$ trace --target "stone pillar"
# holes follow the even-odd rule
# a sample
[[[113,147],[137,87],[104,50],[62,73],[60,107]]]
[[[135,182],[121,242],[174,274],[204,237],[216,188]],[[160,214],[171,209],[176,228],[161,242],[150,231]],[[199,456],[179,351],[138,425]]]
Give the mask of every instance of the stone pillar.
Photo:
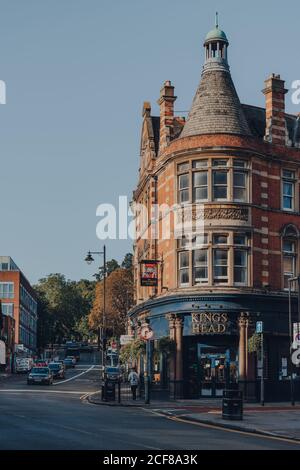
[[[246,316],[245,313],[242,313],[239,319],[239,381],[245,381],[247,377],[247,349],[246,351],[247,343],[247,329],[248,321]]]
[[[169,372],[170,392],[170,398],[174,398],[175,386],[174,388],[175,374],[175,355],[172,351],[170,354],[169,361]],[[176,318],[174,314],[168,314],[166,317],[169,322],[169,334],[170,340],[176,341],[175,332],[175,318]]]
[[[176,384],[176,398],[183,398],[183,335],[184,317],[177,315],[175,321],[175,328],[176,350],[176,372],[175,376]]]

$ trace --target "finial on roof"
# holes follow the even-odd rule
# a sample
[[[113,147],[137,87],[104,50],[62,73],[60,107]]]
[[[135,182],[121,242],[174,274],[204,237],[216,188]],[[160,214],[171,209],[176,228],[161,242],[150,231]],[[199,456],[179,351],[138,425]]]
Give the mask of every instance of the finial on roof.
[[[216,28],[219,28],[219,16],[218,12],[216,12],[215,23]]]

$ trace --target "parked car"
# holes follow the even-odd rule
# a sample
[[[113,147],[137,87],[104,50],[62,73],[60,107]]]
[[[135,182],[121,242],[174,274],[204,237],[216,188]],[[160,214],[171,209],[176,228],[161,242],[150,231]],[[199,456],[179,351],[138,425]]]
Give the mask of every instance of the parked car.
[[[74,364],[74,362],[72,358],[68,357],[67,356],[64,360],[64,364],[66,368],[75,368],[75,366],[76,360]]]
[[[61,363],[55,362],[51,362],[53,363],[49,363],[48,367],[52,373],[54,379],[64,379],[65,377],[65,370]]]
[[[27,378],[27,385],[39,383],[40,384],[44,384],[51,385],[53,382],[53,376],[51,371],[49,367],[33,367]]]
[[[107,366],[109,367],[105,367],[105,379],[112,381],[117,382],[120,380],[121,380],[122,375],[119,367],[111,367]]]
[[[74,365],[76,365],[77,359],[75,356],[71,355],[67,355],[66,358],[71,359]]]
[[[64,370],[65,370],[65,367],[64,360],[59,360],[55,361],[55,362],[61,365]]]

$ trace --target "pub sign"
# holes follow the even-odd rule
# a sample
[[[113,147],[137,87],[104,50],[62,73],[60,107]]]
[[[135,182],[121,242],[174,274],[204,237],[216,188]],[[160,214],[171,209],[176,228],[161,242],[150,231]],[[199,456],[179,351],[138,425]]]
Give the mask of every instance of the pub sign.
[[[158,261],[152,260],[142,260],[140,263],[140,282],[141,286],[145,286],[156,287],[158,286]]]

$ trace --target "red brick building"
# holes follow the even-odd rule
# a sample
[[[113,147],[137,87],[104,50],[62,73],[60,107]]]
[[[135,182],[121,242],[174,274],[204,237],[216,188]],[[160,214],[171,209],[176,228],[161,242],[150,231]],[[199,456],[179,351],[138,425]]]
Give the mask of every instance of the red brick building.
[[[289,354],[288,299],[287,292],[288,278],[299,273],[300,214],[299,201],[300,137],[300,117],[285,112],[286,85],[279,75],[272,74],[266,81],[263,92],[266,100],[265,108],[241,104],[231,77],[227,54],[229,43],[225,33],[217,27],[207,35],[204,44],[205,60],[201,78],[187,120],[174,114],[175,92],[170,80],[164,83],[159,98],[160,116],[152,116],[150,103],[144,103],[141,145],[141,155],[138,186],[134,192],[134,201],[147,207],[147,219],[138,218],[134,260],[136,305],[130,312],[131,325],[136,332],[138,323],[147,317],[155,331],[156,347],[162,337],[169,337],[174,341],[176,352],[169,357],[168,364],[162,357],[152,366],[165,377],[165,384],[175,387],[178,395],[189,397],[220,396],[225,385],[226,373],[230,374],[231,380],[249,383],[247,395],[256,395],[259,368],[254,324],[259,320],[264,322],[266,393],[271,399],[279,399],[288,393],[291,370]],[[158,287],[142,287],[140,283],[141,260],[158,260]],[[160,212],[158,217],[152,211],[156,203],[172,207]],[[162,229],[169,224],[170,236],[164,238]],[[294,318],[297,310],[296,296],[293,297]],[[183,228],[177,228],[177,220],[183,222]],[[154,232],[159,233],[158,239],[154,239]],[[163,356],[158,350],[154,357]]]
[[[19,350],[31,354],[35,353],[36,349],[37,319],[37,298],[34,290],[25,276],[10,257],[0,256],[0,295],[3,324],[3,335],[6,339],[7,343],[7,352],[10,357],[7,361],[11,359],[12,353]],[[14,345],[12,345],[12,338],[13,336]]]

